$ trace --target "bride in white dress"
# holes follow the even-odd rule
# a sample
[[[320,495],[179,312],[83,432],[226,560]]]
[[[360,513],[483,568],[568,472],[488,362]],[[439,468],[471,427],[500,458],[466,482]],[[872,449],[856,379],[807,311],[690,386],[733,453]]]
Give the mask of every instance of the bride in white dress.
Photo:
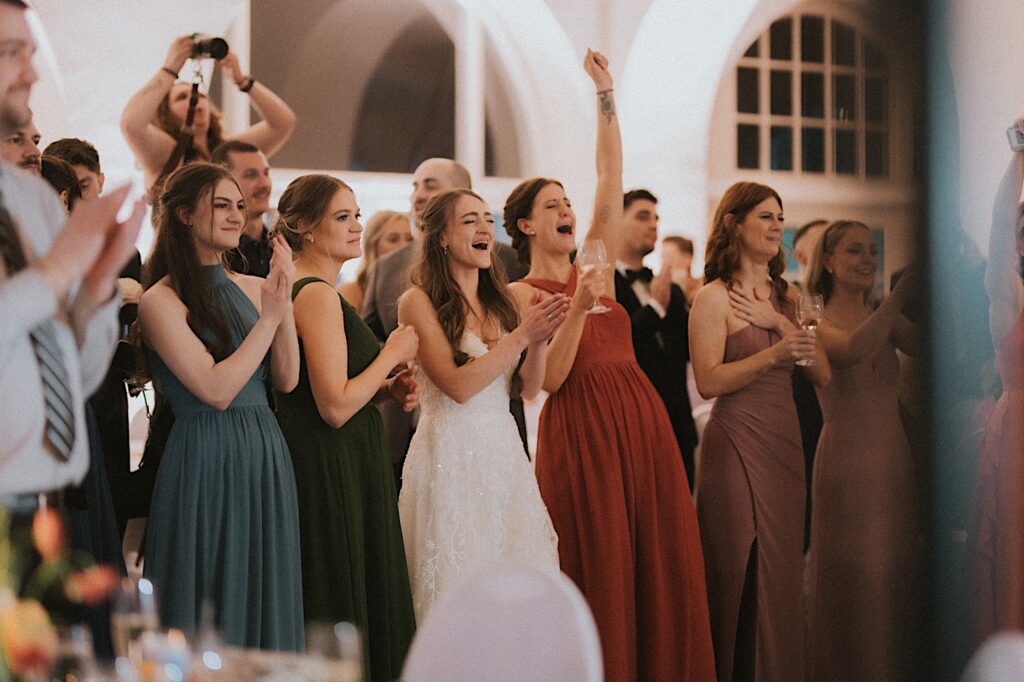
[[[421,622],[432,604],[458,581],[495,565],[515,563],[558,572],[557,539],[509,408],[510,391],[518,389],[527,400],[538,394],[543,379],[547,341],[565,318],[569,299],[559,293],[540,301],[517,301],[492,258],[494,237],[493,216],[482,198],[467,189],[445,191],[430,201],[422,216],[421,258],[413,273],[414,285],[398,300],[399,323],[413,326],[419,336],[421,415],[405,461],[399,508],[417,621]]]

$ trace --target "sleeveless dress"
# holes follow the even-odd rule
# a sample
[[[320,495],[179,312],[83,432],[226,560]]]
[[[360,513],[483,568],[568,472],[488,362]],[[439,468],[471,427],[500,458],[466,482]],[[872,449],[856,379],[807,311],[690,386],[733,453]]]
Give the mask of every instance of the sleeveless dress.
[[[212,603],[224,641],[229,645],[300,651],[304,646],[299,545],[299,524],[295,482],[287,446],[268,403],[265,383],[269,372],[269,354],[225,411],[206,405],[185,388],[155,353],[149,352],[153,381],[172,407],[175,416],[156,481],[147,529],[145,573],[157,587],[162,625],[194,632],[204,600]],[[233,348],[237,348],[260,317],[252,302],[219,265],[203,267],[203,275],[231,333]]]
[[[418,377],[421,387],[420,418],[405,461],[399,507],[412,584],[417,619],[421,622],[433,604],[459,581],[496,566],[516,564],[558,573],[558,540],[542,500],[530,462],[524,456],[518,429],[509,409],[509,395],[514,366],[462,405],[451,399],[421,371]],[[465,332],[460,349],[472,357],[481,357],[489,348],[474,333]]]
[[[898,393],[899,361],[890,340],[875,356],[846,367],[833,366],[830,384],[819,391],[824,423],[815,459],[810,553],[807,558],[808,632],[808,680],[898,680],[921,679],[913,667],[916,650],[915,639],[921,631],[918,590],[923,580],[924,545],[918,546],[916,481],[908,443],[900,416]]]
[[[970,548],[968,555],[971,566],[968,601],[973,611],[973,646],[979,645],[989,636],[1000,630],[1024,630],[1024,476],[1024,376],[1022,353],[1024,346],[1024,313],[997,350],[997,362],[1003,390],[987,422],[975,489],[969,537]]]
[[[602,644],[606,680],[712,680],[715,676],[702,555],[695,511],[676,438],[664,404],[635,359],[628,315],[623,307],[607,297],[601,301],[613,310],[587,316],[572,369],[559,389],[549,396],[540,414],[536,461],[538,483],[560,539],[559,552],[562,570],[579,585],[593,611]],[[542,290],[572,295],[577,287],[575,270],[566,283],[550,280],[528,279],[522,281]]]
[[[364,680],[392,680],[398,678],[415,627],[408,573],[399,522],[392,469],[379,414],[371,402],[361,408],[341,428],[332,428],[319,415],[310,384],[305,354],[300,338],[300,373],[298,386],[289,394],[277,393],[278,419],[290,449],[298,493],[304,610],[306,621],[348,621],[357,625],[364,639]],[[343,313],[348,356],[347,373],[350,380],[365,370],[379,354],[378,341],[352,306],[338,296]],[[305,278],[294,283],[293,300],[302,288],[321,279]]]
[[[804,630],[802,588],[805,505],[805,463],[792,389],[793,365],[771,369],[740,390],[717,397],[704,433],[696,489],[697,510],[704,553],[718,678],[722,680],[741,679],[797,681],[804,679]],[[780,341],[776,332],[749,325],[727,336],[723,361],[735,362],[753,355]],[[783,299],[774,287],[770,298],[775,309],[782,311]]]

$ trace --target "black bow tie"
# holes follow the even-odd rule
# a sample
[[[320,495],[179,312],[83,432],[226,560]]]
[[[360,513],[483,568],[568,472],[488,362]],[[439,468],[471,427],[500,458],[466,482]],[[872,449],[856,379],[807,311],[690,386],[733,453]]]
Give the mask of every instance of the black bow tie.
[[[638,270],[626,269],[624,276],[627,283],[631,285],[634,281],[639,280],[648,283],[653,279],[653,272],[650,268],[644,267]]]

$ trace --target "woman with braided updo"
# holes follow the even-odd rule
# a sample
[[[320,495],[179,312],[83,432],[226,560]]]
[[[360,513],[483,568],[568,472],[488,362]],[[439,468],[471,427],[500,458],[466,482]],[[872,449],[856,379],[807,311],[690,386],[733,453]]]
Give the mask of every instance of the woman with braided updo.
[[[381,681],[397,679],[414,632],[414,618],[390,458],[375,401],[391,399],[411,410],[418,400],[418,386],[406,364],[415,359],[418,343],[416,332],[409,327],[397,329],[382,348],[353,307],[332,288],[344,261],[360,257],[361,218],[354,193],[344,182],[326,175],[305,175],[291,182],[280,198],[275,231],[287,239],[296,256],[296,280],[292,292],[300,358],[299,383],[293,392],[277,394],[278,418],[289,445],[298,490],[304,607],[307,621],[349,621],[357,625],[365,639],[364,679]],[[396,367],[403,370],[388,379]]]

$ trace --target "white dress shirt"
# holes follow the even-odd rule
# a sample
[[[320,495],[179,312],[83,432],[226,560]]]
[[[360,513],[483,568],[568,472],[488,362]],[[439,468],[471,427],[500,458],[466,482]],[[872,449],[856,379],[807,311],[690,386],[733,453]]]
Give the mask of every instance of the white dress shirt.
[[[657,313],[660,318],[664,318],[666,314],[666,309],[650,294],[649,284],[641,280],[637,279],[631,283],[631,287],[637,296],[640,304],[649,306]],[[620,275],[625,276],[629,266],[621,260],[616,260],[616,268]]]
[[[0,267],[0,495],[31,493],[57,489],[81,481],[88,469],[89,441],[84,412],[84,400],[97,388],[107,371],[118,336],[117,317],[119,301],[117,295],[98,308],[89,305],[85,295],[79,295],[77,282],[69,291],[65,301],[59,301],[40,273],[31,263],[47,251],[68,216],[53,189],[40,178],[4,163],[0,168],[0,191],[7,209],[16,222],[27,248],[28,267],[8,278]],[[75,425],[75,440],[70,456],[65,463],[57,459],[44,441],[45,411],[39,370],[29,333],[32,328],[47,318],[54,319],[56,338],[62,350],[67,371]]]

